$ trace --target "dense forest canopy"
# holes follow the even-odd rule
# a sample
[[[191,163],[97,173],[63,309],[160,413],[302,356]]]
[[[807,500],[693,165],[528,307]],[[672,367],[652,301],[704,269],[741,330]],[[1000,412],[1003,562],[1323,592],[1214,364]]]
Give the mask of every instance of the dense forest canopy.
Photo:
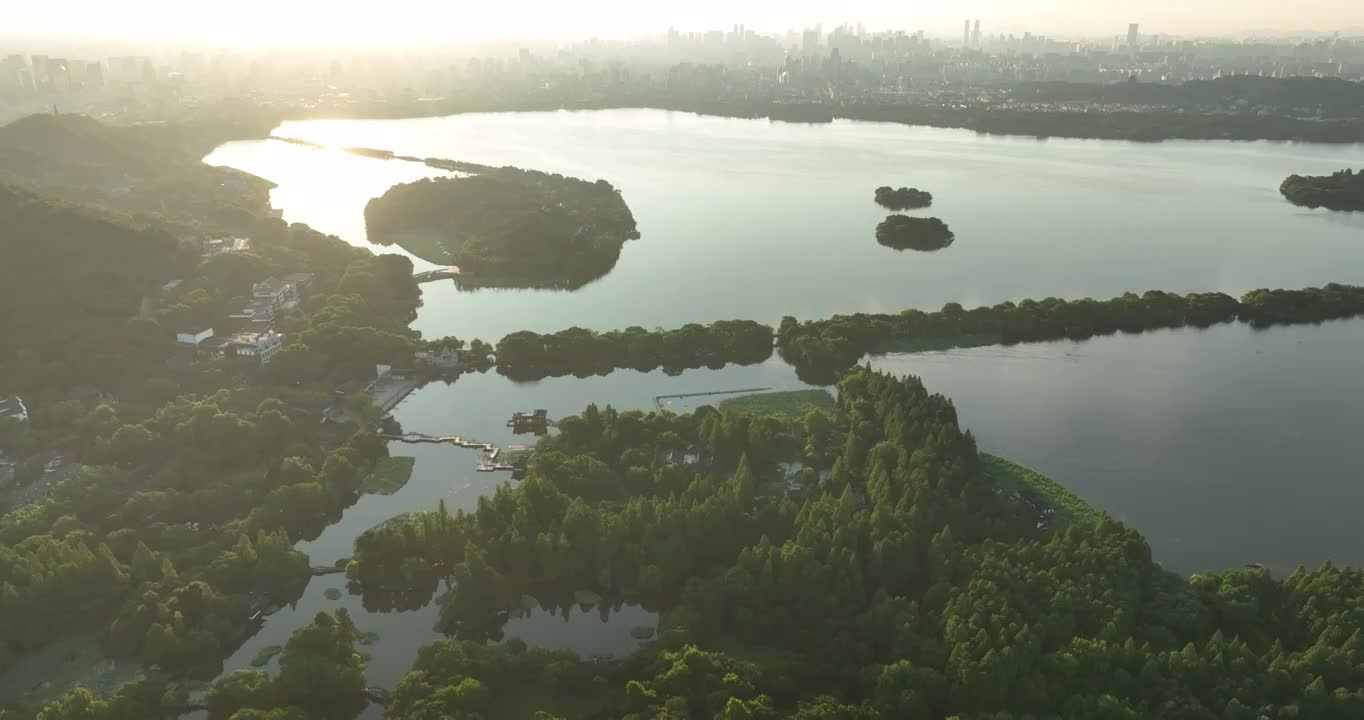
[[[62,199],[110,208],[121,212],[155,217],[184,231],[207,235],[241,230],[269,211],[268,193],[273,183],[233,169],[204,165],[200,159],[235,126],[226,123],[140,127],[116,127],[82,115],[32,115],[0,128],[0,183],[10,183]]]
[[[368,203],[364,212],[370,239],[381,244],[399,244],[423,259],[441,265],[456,265],[483,284],[546,284],[574,288],[606,274],[614,265],[625,241],[639,237],[633,216],[618,191],[604,180],[592,181],[514,168],[502,168],[463,178],[424,180],[396,186]]]
[[[474,513],[449,515],[444,507],[377,528],[360,537],[349,572],[371,605],[426,602],[444,578],[452,580],[438,626],[451,637],[425,648],[387,707],[389,719],[474,717],[515,706],[519,716],[603,718],[1067,718],[1352,718],[1364,711],[1364,671],[1356,661],[1364,602],[1364,572],[1325,566],[1277,580],[1258,568],[1179,578],[1156,565],[1142,536],[1103,515],[1056,530],[1039,529],[1033,504],[993,484],[982,470],[974,439],[959,429],[952,404],[917,382],[859,370],[841,380],[835,412],[814,411],[794,422],[700,410],[693,414],[621,412],[591,408],[539,443],[526,481],[482,500]],[[605,666],[511,642],[488,648],[523,594],[549,599],[584,588],[616,602],[638,602],[662,611],[658,639],[621,663]],[[780,467],[790,459],[805,467],[794,484]]]
[[[1335,172],[1329,176],[1307,176],[1291,175],[1281,184],[1280,191],[1292,204],[1314,208],[1324,207],[1331,210],[1348,211],[1364,211],[1364,169],[1357,173],[1350,168]]]
[[[176,332],[208,327],[227,332],[226,315],[251,293],[252,284],[277,275],[305,271],[314,275],[314,291],[302,307],[279,322],[294,344],[271,369],[277,379],[304,382],[371,372],[376,362],[409,360],[417,342],[407,325],[420,300],[410,261],[400,256],[376,255],[300,225],[289,226],[276,219],[258,218],[243,234],[252,242],[250,251],[205,256],[198,241],[177,241],[161,222],[143,217],[144,222],[102,210],[44,200],[15,189],[0,185],[0,284],[6,299],[0,306],[0,330],[9,341],[0,345],[0,392],[33,395],[35,400],[57,401],[78,390],[163,402],[177,390],[209,391],[238,380],[177,360]]]
[[[49,498],[0,519],[0,668],[72,630],[94,632],[111,655],[161,667],[169,676],[210,676],[253,630],[252,615],[270,605],[292,602],[309,576],[307,557],[293,549],[294,541],[315,536],[358,496],[361,479],[386,452],[381,440],[349,423],[320,423],[338,381],[373,375],[375,363],[409,359],[419,343],[407,326],[420,297],[404,257],[375,255],[303,226],[262,219],[251,234],[251,251],[200,257],[194,245],[182,248],[164,232],[122,226],[85,211],[10,193],[0,217],[22,233],[4,235],[4,286],[31,294],[8,305],[33,314],[8,328],[22,343],[5,345],[5,378],[29,399],[32,420],[0,427],[0,449],[20,460],[58,448],[81,468],[52,488]],[[302,268],[311,270],[313,290],[300,307],[281,317],[293,342],[266,367],[200,361],[173,340],[188,319],[218,316],[226,301],[267,277]],[[128,334],[147,344],[136,356],[125,350]],[[173,290],[161,286],[171,271],[183,273]],[[76,393],[78,382],[91,383],[94,393]]]
[[[196,261],[163,229],[83,208],[46,201],[14,188],[0,185],[0,293],[0,338],[0,392],[30,389],[43,375],[64,386],[118,381],[116,376],[131,366],[145,372],[175,339],[136,319],[142,300]]]

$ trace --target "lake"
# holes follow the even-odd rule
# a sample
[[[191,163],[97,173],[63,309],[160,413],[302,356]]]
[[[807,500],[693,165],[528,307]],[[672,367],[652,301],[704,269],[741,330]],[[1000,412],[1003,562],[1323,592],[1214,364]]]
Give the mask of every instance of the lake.
[[[284,124],[276,134],[337,146],[370,146],[407,153],[605,178],[622,190],[642,230],[610,275],[578,291],[458,290],[449,282],[426,284],[416,328],[428,336],[496,339],[518,329],[660,327],[733,318],[775,322],[785,313],[811,319],[841,312],[936,308],[950,300],[969,305],[1030,297],[1111,297],[1127,290],[1226,291],[1364,281],[1364,216],[1294,209],[1276,191],[1288,173],[1320,174],[1364,162],[1364,147],[1222,142],[1143,144],[979,136],[969,132],[850,122],[813,126],[630,110],[463,116],[391,121],[316,121]],[[1160,562],[1182,574],[1261,562],[1281,574],[1300,564],[1364,562],[1353,527],[1364,506],[1364,456],[1353,436],[1364,420],[1364,391],[1355,360],[1364,350],[1364,319],[1261,331],[1240,325],[1037,344],[870,358],[878,369],[921,376],[930,390],[950,396],[983,449],[1034,467],[1145,534]],[[651,410],[658,396],[762,387],[780,390],[804,387],[777,358],[761,365],[667,374],[618,371],[608,376],[516,383],[490,372],[423,387],[393,411],[406,430],[510,444],[534,442],[504,425],[513,411],[546,408],[552,418],[578,413],[589,403]],[[271,198],[289,221],[304,222],[366,248],[362,206],[393,184],[441,174],[423,166],[271,141],[240,141],[220,146],[206,161],[250,171],[279,183]],[[391,444],[392,453],[417,458],[411,482],[392,496],[365,496],[318,538],[298,544],[319,566],[349,555],[355,535],[398,514],[437,506],[469,510],[508,476],[474,472],[479,454],[451,447]],[[354,595],[326,601],[325,590],[344,587],[344,577],[314,578],[298,605],[275,614],[226,664],[246,668],[259,648],[280,643],[319,610],[347,606],[361,629],[378,633],[368,671],[371,684],[391,688],[408,669],[418,647],[435,639],[436,607],[402,613],[369,613]],[[875,244],[874,226],[888,214],[870,200],[879,185],[918,186],[936,195],[931,212],[953,226],[957,243],[937,253],[897,252]],[[619,655],[635,645],[628,631],[655,618],[639,608],[624,608],[603,623],[594,611],[513,619],[506,629],[533,644]],[[724,397],[661,400],[678,412]]]
[[[613,272],[577,292],[498,289],[459,292],[451,281],[423,285],[425,304],[414,326],[430,338],[448,335],[489,340],[517,330],[652,328],[736,318],[775,323],[783,314],[814,319],[842,312],[935,309],[952,300],[968,306],[1034,297],[1112,297],[1128,290],[1227,291],[1364,282],[1364,215],[1299,209],[1282,200],[1277,187],[1288,174],[1321,174],[1364,163],[1364,145],[1208,142],[1137,143],[976,135],[967,131],[845,121],[824,125],[787,124],[650,110],[482,114],[403,120],[289,122],[275,133],[333,146],[364,146],[494,165],[511,165],[609,181],[622,191],[643,236],[627,244]],[[262,140],[224,144],[205,160],[251,172],[279,183],[272,197],[285,216],[365,247],[363,204],[394,184],[440,173],[424,166]],[[939,216],[956,232],[956,243],[936,253],[900,252],[876,244],[874,228],[889,213],[871,200],[880,185],[914,186],[934,193],[934,207],[911,214]]]

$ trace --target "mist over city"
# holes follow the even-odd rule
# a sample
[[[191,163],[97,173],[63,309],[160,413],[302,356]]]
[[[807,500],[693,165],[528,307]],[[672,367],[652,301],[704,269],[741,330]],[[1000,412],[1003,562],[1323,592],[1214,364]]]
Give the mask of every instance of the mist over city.
[[[1364,415],[1364,10],[1357,2],[977,0],[961,3],[581,3],[263,2],[211,7],[157,0],[7,6],[0,30],[0,720],[1354,720],[1364,716],[1364,570],[1358,527],[1364,496],[1358,437]]]

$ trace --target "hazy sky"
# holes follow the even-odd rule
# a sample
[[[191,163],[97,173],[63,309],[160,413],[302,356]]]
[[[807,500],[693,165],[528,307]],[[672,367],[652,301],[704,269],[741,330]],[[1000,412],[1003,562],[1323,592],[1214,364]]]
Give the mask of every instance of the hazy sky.
[[[1364,0],[1065,0],[967,0],[931,3],[920,0],[691,0],[664,3],[656,0],[313,0],[235,0],[209,3],[190,0],[15,0],[2,13],[6,37],[82,35],[104,40],[121,39],[154,40],[162,43],[273,44],[343,44],[440,43],[463,40],[600,36],[614,37],[658,32],[671,25],[687,31],[727,27],[739,22],[761,31],[778,31],[823,21],[827,29],[843,20],[866,23],[869,28],[922,29],[933,35],[955,36],[964,17],[981,18],[983,32],[1031,32],[1067,36],[1112,36],[1124,33],[1128,22],[1140,22],[1143,32],[1190,35],[1233,34],[1251,30],[1328,31],[1364,27]]]

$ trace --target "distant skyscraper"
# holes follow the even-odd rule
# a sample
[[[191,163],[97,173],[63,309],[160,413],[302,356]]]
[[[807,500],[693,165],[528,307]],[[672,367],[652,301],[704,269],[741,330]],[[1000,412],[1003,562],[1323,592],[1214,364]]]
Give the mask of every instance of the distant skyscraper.
[[[821,31],[818,27],[815,29],[806,29],[803,34],[802,39],[802,49],[807,54],[815,54],[819,50],[821,43]]]
[[[970,19],[964,20],[963,43],[963,48],[969,48],[971,43],[971,23]]]
[[[1139,41],[1139,23],[1132,23],[1128,25],[1127,42],[1129,49],[1134,50],[1137,48]]]
[[[981,21],[977,19],[975,20],[974,29],[972,35],[972,45],[978,48],[981,44]]]

